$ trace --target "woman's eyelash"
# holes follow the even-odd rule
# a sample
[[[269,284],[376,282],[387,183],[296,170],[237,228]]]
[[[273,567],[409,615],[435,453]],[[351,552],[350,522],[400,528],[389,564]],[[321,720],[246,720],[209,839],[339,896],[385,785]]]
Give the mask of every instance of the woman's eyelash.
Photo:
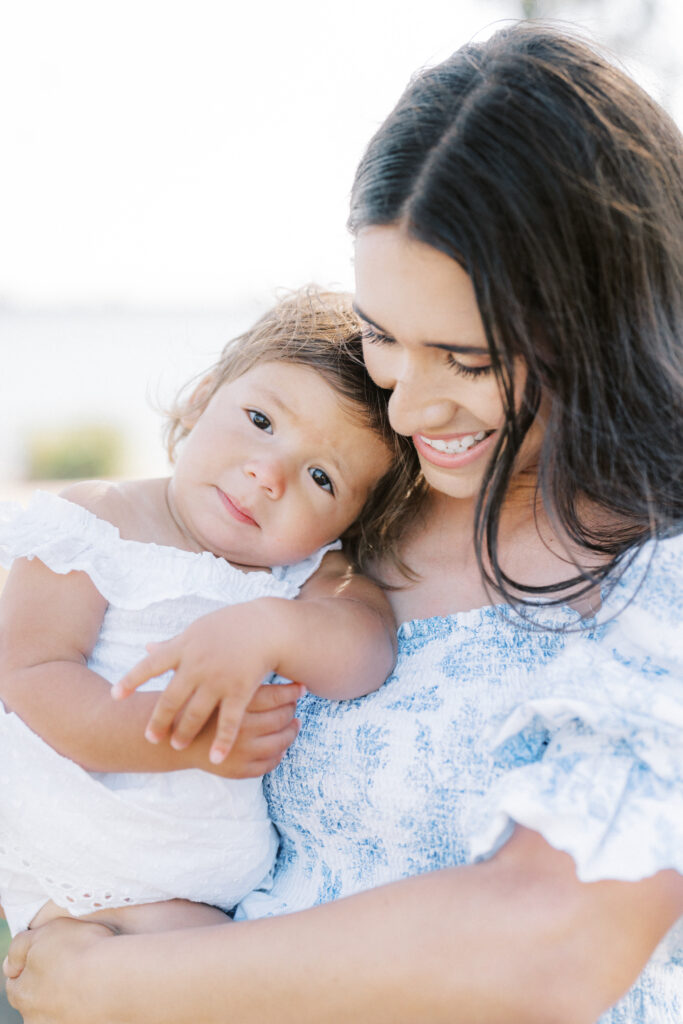
[[[448,364],[455,372],[464,377],[475,379],[491,373],[493,368],[491,364],[471,367],[460,362],[454,357],[452,353],[448,352],[446,354]]]
[[[363,324],[361,330],[363,340],[370,343],[387,344],[392,343],[393,339],[387,335],[379,332],[368,324]]]
[[[482,366],[470,367],[458,361],[451,352],[446,352],[446,357],[448,365],[457,373],[464,377],[475,379],[492,372],[492,364]],[[362,337],[364,341],[375,344],[392,344],[394,339],[389,336],[378,331],[368,324],[362,324]]]

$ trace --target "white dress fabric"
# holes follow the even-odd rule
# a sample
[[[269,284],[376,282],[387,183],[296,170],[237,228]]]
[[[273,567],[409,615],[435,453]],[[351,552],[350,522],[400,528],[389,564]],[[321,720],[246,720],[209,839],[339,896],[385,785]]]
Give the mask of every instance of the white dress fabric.
[[[24,928],[49,898],[77,917],[101,908],[183,898],[229,909],[269,874],[277,848],[277,836],[268,816],[260,779],[230,780],[199,770],[149,774],[89,773],[54,751],[0,703],[0,900],[13,933]],[[122,540],[117,529],[78,505],[44,492],[37,492],[27,510],[16,504],[0,505],[0,564],[7,566],[18,557],[38,558],[55,573],[84,570],[108,603],[98,640],[87,665],[112,684],[146,654],[146,643],[171,639],[199,617],[222,607],[266,596],[294,598],[334,543],[298,565],[245,573],[207,552],[199,554],[165,546]],[[162,690],[171,674],[146,682],[142,690]]]
[[[647,543],[619,580],[606,587],[598,621],[582,622],[572,609],[545,607],[533,615],[538,629],[529,628],[505,607],[489,607],[445,617],[405,622],[400,628],[396,669],[379,691],[359,700],[332,703],[307,694],[299,704],[300,735],[277,769],[264,780],[270,813],[282,837],[274,878],[242,901],[236,916],[243,919],[294,911],[415,874],[490,857],[508,837],[516,821],[542,834],[551,844],[572,854],[581,880],[645,878],[663,868],[683,869],[683,536]],[[683,930],[679,925],[668,934],[633,988],[599,1024],[680,1024],[683,1019]]]

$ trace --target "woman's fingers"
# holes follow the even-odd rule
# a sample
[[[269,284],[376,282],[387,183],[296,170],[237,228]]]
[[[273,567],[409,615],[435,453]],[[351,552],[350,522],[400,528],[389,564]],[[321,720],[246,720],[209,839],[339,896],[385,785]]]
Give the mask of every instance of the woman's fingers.
[[[114,699],[123,699],[147,681],[177,667],[179,655],[173,640],[167,642],[151,645],[150,653],[126,673],[112,688],[111,694]]]
[[[239,743],[240,739],[248,740],[252,737],[278,731],[285,727],[291,720],[295,711],[295,702],[305,691],[299,683],[286,685],[264,685],[259,687],[245,710],[233,699],[224,699],[219,706],[215,736],[209,755],[211,763],[217,765],[223,763],[230,752]],[[292,741],[293,736],[279,752],[279,757]],[[271,714],[277,712],[272,719],[264,720],[264,716]]]
[[[75,1024],[92,1020],[92,1015],[83,1016],[79,999],[82,993],[84,973],[81,969],[82,955],[103,938],[112,938],[112,931],[103,925],[67,918],[60,918],[32,931],[21,933],[13,939],[6,961],[6,971],[19,972],[7,975],[6,990],[8,1001],[21,1013],[26,1024],[60,1024],[68,1021]]]
[[[268,736],[279,732],[290,724],[296,713],[296,703],[290,703],[270,710],[259,712],[247,711],[243,718],[239,737],[253,741],[257,738]]]
[[[269,761],[276,758],[278,762],[282,755],[288,748],[297,736],[300,729],[300,722],[293,718],[288,724],[274,733],[256,738],[251,741],[251,752],[255,761]]]
[[[23,970],[34,933],[27,931],[20,933],[13,939],[8,953],[3,962],[3,972],[6,978],[12,979],[18,977]]]
[[[247,707],[247,712],[257,712],[268,711],[284,705],[294,703],[303,696],[306,691],[304,686],[298,682],[279,685],[266,684],[259,686]]]
[[[248,740],[246,752],[238,750],[242,737],[241,733],[224,765],[236,758],[239,762],[237,767],[231,767],[225,776],[236,778],[256,777],[272,771],[280,762],[284,753],[295,740],[300,728],[299,720],[294,719],[284,728],[273,734]]]

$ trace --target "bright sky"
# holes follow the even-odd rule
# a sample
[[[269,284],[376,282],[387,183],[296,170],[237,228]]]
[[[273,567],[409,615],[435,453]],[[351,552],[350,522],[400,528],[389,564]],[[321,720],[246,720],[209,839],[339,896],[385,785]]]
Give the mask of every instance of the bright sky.
[[[520,15],[518,0],[286,0],[255,0],[251,3],[205,0],[0,0],[0,133],[4,151],[0,167],[0,302],[22,305],[85,305],[230,306],[250,294],[313,280],[350,286],[350,244],[344,228],[348,195],[355,165],[368,139],[417,67],[436,61],[497,20]],[[680,96],[680,81],[672,72],[682,36],[680,0],[661,0],[656,54],[640,54],[659,68],[651,86]],[[600,29],[586,0],[554,4],[557,14]],[[628,18],[629,0],[613,0],[613,14]]]

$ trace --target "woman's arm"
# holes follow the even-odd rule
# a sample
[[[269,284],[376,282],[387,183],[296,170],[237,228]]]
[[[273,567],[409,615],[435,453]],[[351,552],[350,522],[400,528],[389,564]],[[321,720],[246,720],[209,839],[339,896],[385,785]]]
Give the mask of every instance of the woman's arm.
[[[24,1015],[25,1024],[111,1024],[182,1024],[191,1019],[209,1024],[319,1024],[346,1024],[353,1019],[375,1024],[590,1024],[631,986],[661,938],[683,912],[683,878],[670,870],[636,883],[614,882],[578,883],[570,856],[553,849],[538,835],[521,828],[490,862],[427,874],[296,914],[218,928],[140,936],[106,937],[77,922],[61,922],[16,938],[5,971],[16,978],[6,986],[10,1000]]]
[[[298,688],[265,687],[254,697],[231,759],[216,767],[209,764],[208,753],[214,730],[209,728],[184,752],[175,751],[167,745],[154,746],[144,741],[144,728],[158,697],[156,693],[140,694],[124,704],[112,702],[110,684],[88,668],[86,663],[100,630],[106,602],[85,572],[57,575],[37,559],[19,559],[13,566],[0,597],[0,697],[8,710],[15,711],[31,729],[62,754],[92,771],[169,771],[198,766],[231,777],[257,776],[273,768],[296,735],[297,727],[292,720]]]
[[[336,700],[359,697],[379,688],[393,668],[396,650],[396,624],[386,597],[376,584],[352,572],[345,558],[336,552],[328,556],[317,574],[303,587],[298,600],[266,597],[213,612],[191,624],[182,634],[155,648],[114,687],[114,696],[123,697],[151,678],[173,669],[174,678],[160,696],[148,726],[148,738],[158,742],[172,729],[172,742],[179,750],[191,742],[217,707],[218,722],[212,755],[218,762],[231,748],[246,704],[258,683],[271,672],[302,682],[313,693]]]

